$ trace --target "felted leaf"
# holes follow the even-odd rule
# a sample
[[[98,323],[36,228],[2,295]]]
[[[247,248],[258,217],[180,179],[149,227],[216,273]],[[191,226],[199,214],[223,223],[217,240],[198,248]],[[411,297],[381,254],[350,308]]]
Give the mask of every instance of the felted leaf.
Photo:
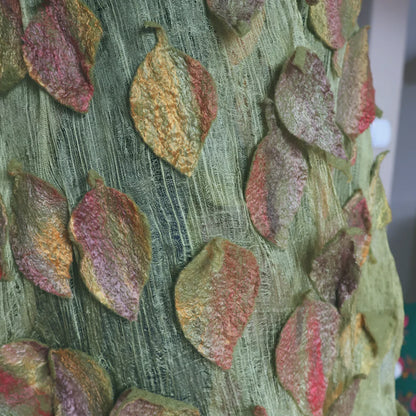
[[[361,382],[361,378],[356,378],[351,384],[340,396],[330,408],[327,416],[350,416],[354,408],[355,400],[358,393]]]
[[[6,208],[4,204],[2,196],[0,194],[0,281],[9,280],[9,272],[5,252],[9,239],[9,224],[7,212]]]
[[[268,416],[266,409],[263,407],[258,405],[258,406],[255,407],[253,412],[254,416]]]
[[[9,174],[14,177],[13,197],[11,201],[12,215],[12,223],[10,229],[10,242],[14,258],[19,270],[25,277],[43,290],[58,296],[70,298],[71,296],[69,268],[73,259],[71,242],[68,237],[67,226],[69,218],[67,202],[66,198],[50,184],[31,174],[23,171],[22,166],[18,162],[12,161],[8,167]]]
[[[215,84],[211,76],[201,63],[171,46],[162,27],[154,23],[147,23],[147,27],[152,27],[156,29],[158,40],[156,47],[147,55],[143,63],[139,66],[131,87],[130,98],[131,113],[136,127],[143,139],[151,148],[156,155],[164,159],[182,173],[190,176],[195,168],[205,139],[217,113],[217,96]]]
[[[2,415],[13,416],[53,416],[53,385],[48,364],[48,347],[33,341],[25,340],[3,345],[0,349],[0,411]]]
[[[299,207],[308,175],[308,166],[301,152],[288,135],[278,127],[275,115],[273,102],[271,100],[266,102],[266,118],[269,130],[267,136],[260,142],[255,153],[246,189],[246,202],[253,223],[259,232],[268,240],[280,246],[285,246],[289,235],[289,227]]]
[[[180,274],[175,290],[175,298],[177,315],[185,336],[202,355],[225,370],[231,367],[234,347],[241,336],[253,310],[260,282],[259,268],[255,256],[248,250],[222,238],[215,238],[208,243],[201,252],[187,266]]]
[[[19,0],[0,0],[0,94],[4,94],[12,88],[26,75],[27,71],[26,66],[23,59],[21,38],[23,34],[22,18],[20,4]]]
[[[343,136],[335,122],[334,105],[334,97],[322,63],[316,54],[302,47],[298,47],[292,57],[288,60],[278,81],[275,92],[275,102],[279,117],[289,132],[309,145],[316,147],[326,152],[328,156],[332,157],[331,164],[338,165],[349,165],[343,145]]]
[[[292,396],[302,412],[308,416],[322,416],[328,381],[336,356],[336,340],[340,319],[338,312],[333,306],[327,303],[306,298],[302,304],[296,309],[283,328],[276,351],[276,367],[279,380],[282,385]]]
[[[210,11],[226,25],[234,30],[238,36],[244,36],[251,30],[251,22],[253,18],[262,8],[266,0],[207,0],[207,4]]]
[[[200,414],[196,408],[183,402],[179,401],[156,394],[135,388],[131,388],[123,393],[117,401],[115,406],[109,416],[131,416],[135,415],[146,416],[199,416]]]
[[[343,65],[343,72],[339,83],[336,120],[338,124],[347,136],[354,139],[368,128],[375,118],[376,113],[375,100],[375,94],[368,54],[368,27],[364,27],[356,34],[351,39],[348,43],[345,51]]]
[[[323,0],[309,8],[309,20],[313,30],[318,37],[329,47],[333,49],[337,49],[341,48],[353,33],[357,25],[357,19],[361,9],[361,0]]]
[[[361,190],[357,190],[345,205],[343,208],[344,213],[349,227],[360,230],[361,231],[351,236],[355,244],[356,252],[356,258],[359,265],[362,266],[365,262],[369,253],[371,242],[371,219],[366,199]]]
[[[50,350],[49,361],[51,370],[55,385],[54,400],[54,406],[55,416],[90,416],[107,415],[111,410],[113,403],[113,393],[110,378],[104,369],[100,366],[89,356],[83,352],[67,349]]]
[[[46,0],[26,28],[23,38],[23,48],[24,58],[30,76],[43,87],[60,103],[82,113],[86,113],[94,91],[91,72],[95,62],[95,55],[103,32],[100,23],[91,11],[80,0]]]
[[[79,251],[80,257],[80,271],[82,279],[90,292],[104,305],[119,315],[130,320],[136,320],[139,309],[139,301],[142,290],[148,279],[151,259],[151,241],[149,225],[146,217],[129,197],[118,190],[105,186],[103,179],[95,171],[89,171],[88,182],[93,189],[86,193],[83,199],[74,210],[71,216],[69,227],[71,237]]]
[[[333,239],[326,244],[318,256],[313,260],[309,276],[320,296],[325,300],[340,308],[344,302],[349,298],[358,286],[359,281],[361,274],[360,268],[356,261],[355,254],[355,246],[352,237],[345,231],[341,229]]]

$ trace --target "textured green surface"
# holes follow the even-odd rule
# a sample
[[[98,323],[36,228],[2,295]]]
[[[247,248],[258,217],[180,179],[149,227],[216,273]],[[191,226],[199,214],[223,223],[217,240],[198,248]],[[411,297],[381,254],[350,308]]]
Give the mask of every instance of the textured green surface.
[[[258,234],[251,223],[243,194],[255,145],[267,134],[261,104],[266,96],[272,97],[281,66],[297,46],[309,47],[323,61],[336,96],[338,82],[331,74],[331,53],[310,32],[307,25],[308,7],[294,0],[265,1],[265,22],[256,50],[236,67],[229,64],[225,47],[215,35],[203,1],[175,0],[87,0],[87,4],[101,21],[104,33],[98,52],[94,72],[96,88],[89,112],[83,116],[61,106],[27,77],[0,101],[0,191],[8,205],[12,186],[5,169],[8,160],[15,158],[21,161],[27,170],[52,183],[66,193],[71,211],[88,189],[85,177],[91,168],[103,173],[106,184],[130,195],[147,215],[151,226],[153,257],[149,282],[143,290],[138,322],[130,323],[117,316],[93,299],[75,271],[72,281],[74,300],[64,300],[42,292],[20,277],[11,282],[0,283],[0,342],[5,343],[20,337],[32,337],[53,347],[79,349],[90,354],[110,372],[116,395],[132,385],[192,404],[204,415],[250,415],[254,406],[260,403],[271,416],[301,416],[294,401],[278,382],[272,362],[279,333],[301,299],[301,295],[311,287],[308,275],[311,260],[345,222],[341,208],[358,187],[367,198],[370,170],[373,160],[369,132],[358,137],[358,158],[349,183],[343,174],[335,171],[333,182],[330,169],[320,155],[308,153],[310,172],[300,208],[290,228],[290,238],[286,251],[275,248]],[[154,155],[135,130],[129,112],[129,89],[138,65],[154,47],[154,32],[143,29],[144,22],[150,20],[164,25],[172,44],[200,61],[215,78],[219,95],[219,112],[208,136],[192,179],[184,177]],[[232,369],[226,373],[203,358],[183,336],[174,312],[174,286],[180,271],[214,236],[222,236],[252,251],[259,262],[262,280],[254,312],[235,350]],[[362,381],[352,416],[396,415],[393,368],[399,353],[403,321],[401,289],[384,230],[374,230],[371,251],[374,259],[365,263],[356,296],[358,312],[371,313],[376,317],[371,330],[379,326],[384,337],[373,336],[386,344],[367,380]],[[24,24],[33,12],[38,0],[22,0]],[[392,324],[388,330],[383,326],[388,318]]]

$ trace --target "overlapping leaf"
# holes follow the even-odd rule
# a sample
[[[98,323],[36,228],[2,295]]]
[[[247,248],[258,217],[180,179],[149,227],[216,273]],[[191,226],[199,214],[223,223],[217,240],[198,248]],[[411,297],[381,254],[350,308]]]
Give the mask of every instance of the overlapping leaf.
[[[142,290],[148,279],[151,257],[151,241],[149,225],[146,217],[129,197],[118,190],[105,186],[102,178],[95,172],[91,171],[88,178],[89,184],[93,189],[87,193],[72,213],[69,226],[71,237],[79,250],[81,259],[80,272],[85,284],[92,294],[104,305],[119,315],[130,320],[136,320],[139,308],[139,301]]]
[[[123,393],[118,400],[110,414],[110,416],[130,416],[134,415],[147,416],[199,416],[200,414],[198,410],[194,407],[185,403],[176,400],[135,388],[131,388]]]
[[[329,409],[328,416],[350,416],[354,408],[355,401],[361,384],[361,379],[357,377],[351,384],[340,396]]]
[[[246,189],[246,202],[253,223],[259,232],[268,240],[281,246],[285,246],[289,235],[289,227],[300,205],[304,187],[307,181],[308,167],[302,153],[285,132],[278,127],[275,115],[273,102],[266,102],[266,115],[269,131],[267,136],[260,142],[255,153]]]
[[[3,199],[0,194],[0,281],[9,280],[9,272],[5,253],[6,247],[8,243],[9,237],[9,222],[6,208],[4,204]]]
[[[214,238],[203,249],[180,274],[175,291],[176,311],[185,336],[202,355],[222,368],[227,370],[231,367],[234,347],[241,336],[253,310],[260,282],[259,268],[255,257],[250,251],[222,238]]]
[[[343,131],[352,139],[354,139],[368,128],[373,121],[376,115],[375,94],[368,54],[368,27],[364,27],[356,34],[349,41],[345,52],[343,64],[343,72],[339,83],[336,120]]]
[[[263,407],[258,405],[258,406],[255,407],[253,412],[254,416],[268,416],[266,409]]]
[[[156,155],[164,159],[182,173],[190,176],[195,168],[205,139],[217,113],[217,96],[215,84],[211,76],[201,63],[171,46],[162,27],[154,23],[148,23],[147,26],[156,28],[158,40],[156,47],[147,55],[143,63],[139,67],[131,87],[130,98],[131,112],[136,128],[140,133],[144,141],[149,145]]]
[[[328,46],[333,49],[337,49],[341,48],[353,33],[357,25],[357,19],[361,9],[361,0],[321,0],[310,8],[309,13],[309,17],[312,28],[318,37]]]
[[[8,167],[10,175],[14,177],[13,197],[11,202],[12,214],[12,223],[10,229],[10,242],[15,261],[21,273],[41,289],[53,294],[64,297],[71,297],[69,268],[72,262],[72,247],[68,236],[67,227],[69,218],[66,198],[48,183],[29,173],[24,172],[20,164],[16,162],[11,162]]]
[[[60,103],[82,113],[87,112],[94,90],[91,73],[95,60],[95,55],[103,32],[99,22],[92,12],[80,0],[49,0],[44,2],[37,14],[26,28],[23,38],[23,49],[24,57],[30,76],[50,93]]]
[[[34,341],[26,340],[3,345],[0,349],[0,410],[2,415],[13,416],[53,416],[53,385],[48,364],[48,348],[45,346]]]
[[[276,368],[280,382],[290,393],[303,413],[308,416],[323,416],[323,409],[329,378],[336,356],[337,335],[339,327],[340,317],[336,309],[331,304],[306,298],[302,304],[296,309],[283,328],[276,351]]]
[[[23,59],[21,38],[23,34],[22,18],[20,4],[19,0],[0,0],[0,94],[4,94],[12,88],[26,75],[27,71],[25,63]]]

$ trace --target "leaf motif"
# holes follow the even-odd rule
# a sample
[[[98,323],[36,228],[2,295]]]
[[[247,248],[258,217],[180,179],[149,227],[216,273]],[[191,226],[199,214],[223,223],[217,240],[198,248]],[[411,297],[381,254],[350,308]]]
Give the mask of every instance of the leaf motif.
[[[343,65],[343,72],[339,83],[337,107],[336,121],[343,131],[350,139],[354,139],[368,128],[375,118],[376,113],[375,98],[375,94],[368,54],[368,27],[364,27],[356,34],[351,39],[348,43],[345,51]]]
[[[254,416],[268,416],[266,409],[263,407],[258,405],[258,406],[255,407],[253,412]]]
[[[357,19],[361,9],[361,0],[322,0],[309,9],[309,20],[313,30],[318,37],[329,47],[333,49],[337,49],[341,48],[354,32],[357,25]]]
[[[273,102],[271,100],[266,102],[266,118],[269,130],[267,136],[260,142],[255,153],[246,189],[246,202],[253,223],[262,236],[268,240],[282,247],[286,245],[289,235],[289,227],[299,207],[308,175],[308,166],[301,152],[286,133],[278,127],[275,115]]]
[[[130,198],[118,190],[105,186],[103,179],[95,171],[89,171],[88,182],[93,189],[87,193],[71,215],[69,229],[71,237],[80,253],[80,271],[82,279],[90,292],[95,296],[98,301],[119,315],[130,320],[136,320],[139,309],[139,301],[142,290],[148,279],[151,257],[151,243],[150,230],[147,218]]]
[[[80,0],[49,0],[44,2],[40,9],[26,28],[23,38],[23,52],[29,75],[44,88],[60,103],[82,113],[86,113],[93,95],[94,89],[91,72],[95,62],[95,56],[102,33],[101,25],[92,12]]]
[[[244,37],[251,29],[252,19],[258,14],[263,7],[265,0],[207,0],[207,4],[210,11],[228,27],[233,29],[239,37]]]
[[[200,414],[196,408],[183,402],[179,401],[156,394],[135,388],[132,388],[125,391],[119,398],[109,416],[130,416],[134,415],[147,416],[151,416],[155,415],[160,416],[199,416]]]
[[[9,174],[14,177],[13,197],[11,202],[12,214],[12,223],[10,229],[10,239],[11,247],[15,261],[20,271],[25,277],[43,290],[55,295],[68,298],[72,297],[70,286],[70,279],[69,268],[73,259],[71,243],[68,236],[67,227],[69,218],[66,198],[55,189],[52,185],[29,173],[24,172],[19,162],[11,161],[8,167]]]
[[[55,385],[54,400],[54,404],[55,416],[77,416],[81,415],[86,416],[107,415],[111,410],[113,403],[113,393],[110,378],[104,369],[100,366],[89,356],[83,352],[67,349],[59,349],[57,350],[51,350],[49,356],[49,362]]]
[[[316,54],[302,47],[298,47],[292,57],[287,61],[278,81],[275,92],[275,103],[279,117],[289,132],[309,145],[319,148],[332,158],[331,164],[340,165],[349,165],[348,159],[343,146],[343,135],[335,123],[334,104],[334,97],[322,63]]]
[[[359,390],[361,382],[361,378],[356,378],[351,384],[346,390],[346,391],[342,393],[335,403],[329,408],[328,416],[350,416],[354,408],[355,400]]]
[[[248,250],[222,238],[215,238],[208,243],[201,252],[190,262],[180,274],[175,290],[176,311],[185,336],[202,355],[225,370],[231,368],[233,351],[238,340],[242,335],[253,310],[260,282],[259,268],[255,256]]]
[[[130,98],[131,113],[136,127],[143,139],[151,148],[156,155],[164,159],[182,173],[191,176],[196,166],[205,139],[217,113],[217,96],[215,84],[211,76],[201,63],[171,46],[162,27],[154,23],[147,23],[147,27],[152,27],[156,29],[158,40],[156,47],[147,55],[143,63],[139,66],[131,87]]]
[[[0,410],[9,416],[17,416],[21,415],[30,416],[53,416],[53,385],[48,364],[48,347],[33,341],[25,340],[3,345],[0,349]]]
[[[27,71],[25,63],[23,59],[21,38],[23,34],[22,18],[20,4],[19,0],[0,0],[0,94],[4,94],[14,87],[26,75]]]
[[[9,240],[9,222],[6,208],[4,204],[2,196],[0,194],[0,281],[4,281],[9,280],[10,276],[9,275],[9,270],[7,262],[5,250]]]
[[[284,388],[288,390],[303,413],[308,416],[323,416],[323,409],[328,381],[336,356],[336,339],[340,321],[340,317],[336,309],[327,303],[306,298],[302,304],[296,309],[283,328],[276,351],[276,368],[279,379]]]

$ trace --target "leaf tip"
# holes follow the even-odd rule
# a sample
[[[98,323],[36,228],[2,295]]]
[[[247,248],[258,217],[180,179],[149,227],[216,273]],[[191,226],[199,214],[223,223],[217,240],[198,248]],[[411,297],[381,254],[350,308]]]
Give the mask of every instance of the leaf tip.
[[[23,173],[24,172],[23,169],[22,163],[18,161],[15,158],[8,163],[7,168],[9,175],[13,176],[17,176]]]
[[[100,183],[104,183],[104,181],[102,177],[94,170],[90,170],[88,173],[87,181],[91,188],[95,188]]]

